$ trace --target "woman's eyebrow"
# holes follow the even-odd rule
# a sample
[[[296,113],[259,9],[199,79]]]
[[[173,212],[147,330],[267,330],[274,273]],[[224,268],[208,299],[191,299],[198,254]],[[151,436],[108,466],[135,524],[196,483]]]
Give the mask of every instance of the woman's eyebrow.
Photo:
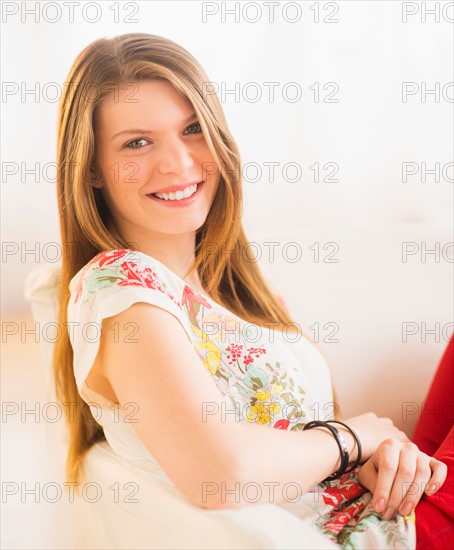
[[[123,130],[115,134],[112,139],[113,140],[119,136],[127,134],[141,134],[150,133],[154,132],[152,130],[138,129],[129,129],[127,130]],[[198,117],[194,111],[191,115],[182,121],[182,125],[184,125],[192,121]]]

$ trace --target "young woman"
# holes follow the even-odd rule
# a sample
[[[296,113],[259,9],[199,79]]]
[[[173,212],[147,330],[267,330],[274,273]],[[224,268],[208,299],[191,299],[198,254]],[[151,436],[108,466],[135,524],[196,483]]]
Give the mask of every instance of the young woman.
[[[452,478],[452,420],[439,427],[431,448],[423,446],[426,426],[420,428],[419,448],[388,419],[369,412],[338,423],[309,424],[327,404],[335,405],[329,370],[317,347],[298,332],[281,299],[275,295],[251,257],[242,225],[241,159],[216,95],[205,91],[209,79],[195,59],[181,46],[155,35],[133,34],[95,41],[80,54],[70,71],[59,113],[58,158],[58,194],[63,252],[60,322],[72,327],[56,345],[54,369],[59,400],[79,404],[68,412],[70,443],[67,464],[67,481],[76,481],[84,455],[96,442],[106,438],[117,453],[130,459],[144,458],[196,506],[209,509],[230,508],[273,502],[304,519],[311,518],[313,527],[339,546],[354,548],[439,548],[452,540],[452,501],[437,497]],[[254,483],[260,497],[252,500],[230,488]],[[293,483],[297,497],[281,489]],[[452,376],[452,367],[444,366],[441,377]],[[284,338],[284,334],[296,333],[299,338]]]

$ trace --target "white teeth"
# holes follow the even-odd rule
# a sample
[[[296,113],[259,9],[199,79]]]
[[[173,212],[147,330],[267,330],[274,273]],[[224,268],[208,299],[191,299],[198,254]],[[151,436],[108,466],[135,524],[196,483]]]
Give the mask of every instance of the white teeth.
[[[183,191],[178,191],[175,193],[153,193],[153,195],[161,199],[168,200],[180,200],[188,197],[194,194],[197,190],[198,184],[189,186]]]

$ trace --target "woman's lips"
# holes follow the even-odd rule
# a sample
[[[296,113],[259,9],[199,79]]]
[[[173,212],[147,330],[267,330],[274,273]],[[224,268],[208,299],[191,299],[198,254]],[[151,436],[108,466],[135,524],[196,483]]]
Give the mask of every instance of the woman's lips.
[[[195,192],[190,196],[186,198],[183,198],[179,200],[171,200],[161,199],[152,195],[148,195],[146,196],[154,201],[167,206],[176,207],[182,207],[187,206],[193,203],[199,196],[204,185],[204,181],[197,184],[197,188]]]
[[[181,185],[173,186],[158,190],[153,193],[154,194],[164,194],[176,193],[177,191],[181,191],[181,192],[185,191],[188,187],[192,187],[202,182],[204,180],[198,180]]]

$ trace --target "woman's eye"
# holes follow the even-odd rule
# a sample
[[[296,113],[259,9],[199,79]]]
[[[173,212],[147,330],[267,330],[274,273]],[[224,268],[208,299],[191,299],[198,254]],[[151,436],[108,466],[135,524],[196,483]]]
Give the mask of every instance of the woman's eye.
[[[135,149],[141,149],[149,143],[147,139],[143,138],[139,138],[131,141],[126,144],[124,148]],[[202,133],[201,125],[197,122],[190,125],[186,130],[190,134],[198,134]]]
[[[198,130],[190,132],[188,133],[193,134],[201,133],[202,131],[200,124],[198,122],[190,125],[187,129],[188,130],[195,127],[196,128],[198,128]]]
[[[135,149],[139,149],[146,145],[148,143],[146,139],[142,138],[138,139],[136,139],[126,144],[125,148]]]

